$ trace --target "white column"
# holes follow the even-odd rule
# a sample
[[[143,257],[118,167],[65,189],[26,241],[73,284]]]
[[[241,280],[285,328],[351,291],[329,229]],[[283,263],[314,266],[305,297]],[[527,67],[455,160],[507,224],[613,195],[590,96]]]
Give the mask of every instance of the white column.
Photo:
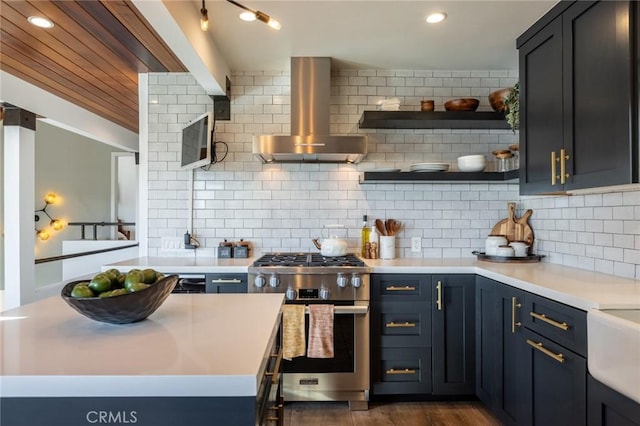
[[[148,181],[149,177],[148,162],[149,108],[148,104],[149,98],[148,74],[139,72],[138,77],[139,107],[139,139],[138,143],[139,151],[138,182],[139,187],[138,192],[138,207],[136,225],[136,238],[139,244],[139,256],[143,257],[147,256],[148,250],[148,189]]]
[[[17,109],[5,109],[4,128],[4,173],[5,263],[4,279],[5,277],[4,309],[10,309],[34,301],[35,277],[34,251],[35,239],[34,217],[35,203],[35,115],[28,111]]]

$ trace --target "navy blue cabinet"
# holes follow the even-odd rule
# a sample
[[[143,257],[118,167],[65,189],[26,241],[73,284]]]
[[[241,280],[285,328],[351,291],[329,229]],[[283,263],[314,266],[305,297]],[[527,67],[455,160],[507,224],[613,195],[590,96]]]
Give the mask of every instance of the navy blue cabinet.
[[[637,162],[637,113],[636,63],[637,54],[634,39],[637,1],[561,1],[517,40],[519,52],[520,90],[520,190],[521,194],[535,194],[631,183],[638,181]]]
[[[431,359],[432,336],[431,331],[431,283],[429,275],[406,274],[372,274],[371,279],[371,341],[370,345],[371,355],[371,382],[373,395],[414,394],[428,394],[432,392]]]
[[[437,395],[475,395],[475,289],[475,275],[464,275],[448,274],[432,276],[432,312],[433,344],[432,348],[433,366],[433,393]]]
[[[640,404],[621,394],[601,383],[588,374],[587,380],[588,400],[588,411],[587,422],[588,426],[640,426]]]

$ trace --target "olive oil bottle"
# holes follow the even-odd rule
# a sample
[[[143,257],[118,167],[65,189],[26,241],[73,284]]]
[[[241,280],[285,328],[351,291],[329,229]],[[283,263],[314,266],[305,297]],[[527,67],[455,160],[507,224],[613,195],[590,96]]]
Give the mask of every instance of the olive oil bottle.
[[[361,231],[361,253],[360,253],[363,258],[368,258],[368,246],[370,235],[370,227],[368,221],[368,216],[364,214],[363,219],[363,225]]]

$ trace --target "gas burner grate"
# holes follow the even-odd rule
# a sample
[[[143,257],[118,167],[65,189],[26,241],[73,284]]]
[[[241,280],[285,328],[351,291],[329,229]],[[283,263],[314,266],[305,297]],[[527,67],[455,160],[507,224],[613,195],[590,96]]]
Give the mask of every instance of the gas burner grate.
[[[343,267],[348,266],[361,267],[365,266],[364,262],[353,254],[348,254],[343,256],[329,257],[323,256],[318,253],[269,253],[264,255],[254,262],[253,267],[277,266],[298,267]]]

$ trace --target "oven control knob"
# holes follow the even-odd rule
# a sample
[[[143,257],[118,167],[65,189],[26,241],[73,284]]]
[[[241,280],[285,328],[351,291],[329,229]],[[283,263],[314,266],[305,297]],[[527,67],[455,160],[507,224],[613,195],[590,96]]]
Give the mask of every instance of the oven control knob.
[[[297,296],[296,290],[290,287],[286,289],[285,295],[287,300],[295,300]]]
[[[269,286],[273,288],[278,287],[280,283],[280,280],[276,274],[275,273],[271,275],[269,279]]]
[[[330,292],[328,288],[322,287],[320,290],[320,295],[319,293],[320,298],[324,300],[328,300],[330,297]]]
[[[353,273],[351,279],[351,284],[354,288],[358,288],[361,287],[362,283],[362,278],[360,275]]]
[[[254,280],[254,283],[255,287],[261,288],[265,286],[266,282],[266,279],[261,275],[257,275]]]
[[[338,287],[342,288],[346,287],[348,283],[348,279],[342,274],[338,274],[338,275],[336,280]]]

